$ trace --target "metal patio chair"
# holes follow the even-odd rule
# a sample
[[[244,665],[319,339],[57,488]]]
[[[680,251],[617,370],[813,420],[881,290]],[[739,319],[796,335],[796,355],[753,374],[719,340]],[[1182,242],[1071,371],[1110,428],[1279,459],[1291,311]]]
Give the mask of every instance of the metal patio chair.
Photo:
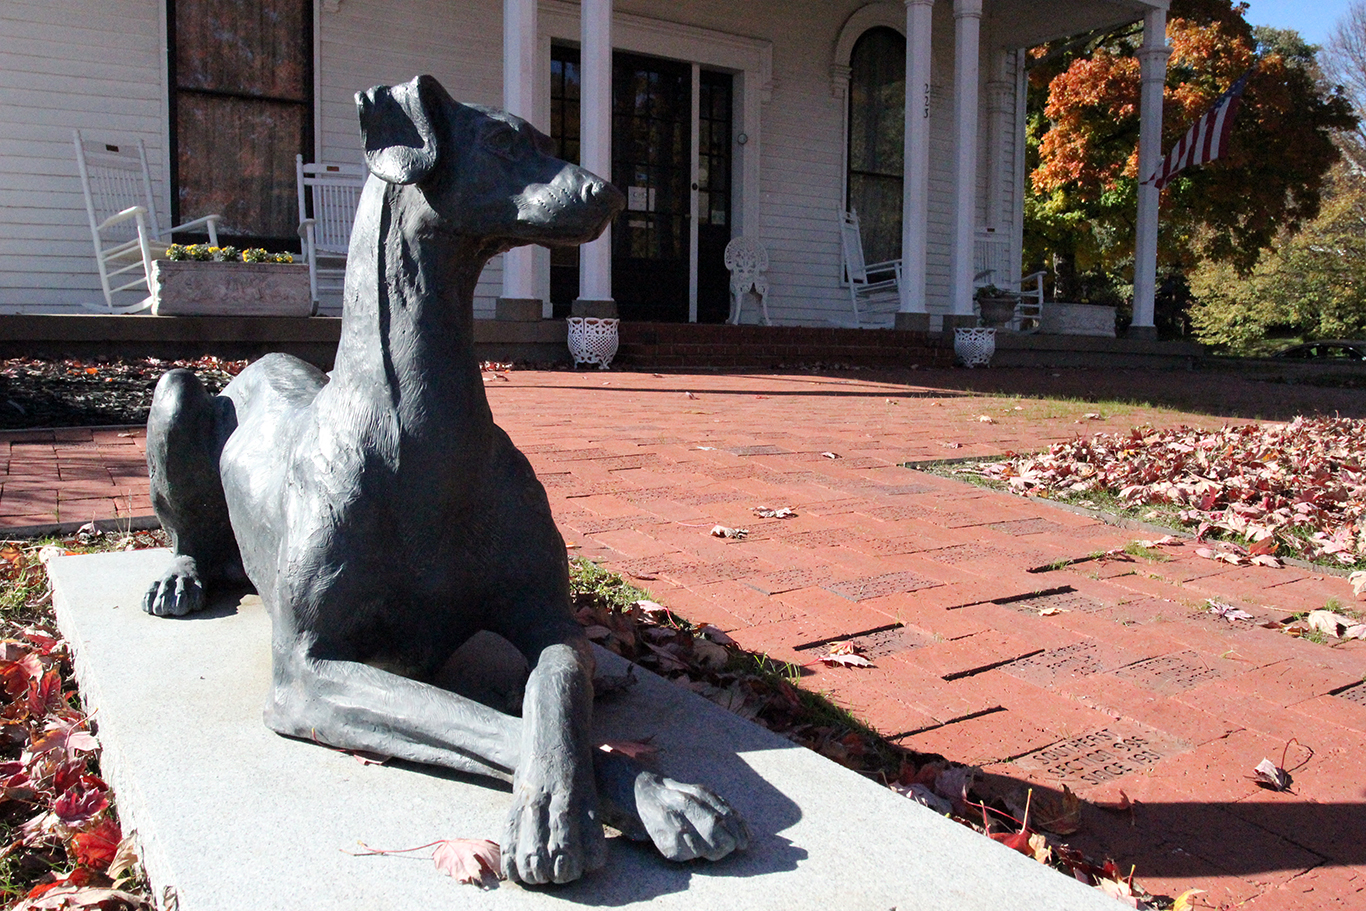
[[[901,293],[902,263],[898,260],[869,264],[865,262],[858,216],[855,210],[841,213],[841,238],[844,276],[848,284],[855,326],[862,329],[866,321],[865,315],[892,315],[899,309]],[[878,324],[887,324],[885,319]]]
[[[150,308],[155,301],[151,280],[152,264],[157,255],[152,246],[170,243],[172,233],[201,228],[207,232],[211,246],[218,246],[216,227],[221,216],[213,214],[165,229],[160,227],[157,219],[145,146],[141,138],[134,144],[117,144],[85,139],[78,129],[74,133],[74,143],[105,304],[104,308],[87,304],[87,308],[114,313],[130,313]],[[147,296],[139,303],[118,306],[114,301],[115,293],[140,288],[147,289]]]
[[[352,227],[367,172],[364,167],[353,165],[304,162],[301,154],[296,159],[296,167],[299,213],[299,232],[303,240],[304,256],[309,267],[311,295],[316,310],[323,293],[342,293]]]
[[[724,264],[731,274],[730,284],[731,304],[728,324],[740,325],[743,298],[745,294],[752,291],[760,304],[764,326],[771,325],[767,305],[769,287],[765,273],[769,266],[767,252],[763,245],[750,237],[736,237],[728,243],[724,252]]]

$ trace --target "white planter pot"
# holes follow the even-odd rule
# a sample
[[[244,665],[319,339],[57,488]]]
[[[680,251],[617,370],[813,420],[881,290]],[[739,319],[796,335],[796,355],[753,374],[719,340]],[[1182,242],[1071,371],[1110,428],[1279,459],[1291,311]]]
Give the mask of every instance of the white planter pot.
[[[967,367],[988,366],[995,351],[995,340],[996,330],[992,328],[957,328],[954,334],[954,351],[959,360]]]
[[[608,369],[619,345],[619,318],[569,317],[568,322],[568,346],[575,365],[584,364],[595,364],[601,369]]]
[[[278,316],[308,317],[313,313],[308,267],[302,264],[210,262],[157,260],[153,264],[153,315]]]

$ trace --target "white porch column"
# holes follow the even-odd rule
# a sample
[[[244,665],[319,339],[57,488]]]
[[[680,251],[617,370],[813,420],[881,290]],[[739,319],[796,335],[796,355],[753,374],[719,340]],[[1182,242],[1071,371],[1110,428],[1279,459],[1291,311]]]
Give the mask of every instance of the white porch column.
[[[1144,41],[1138,53],[1141,65],[1141,98],[1139,147],[1133,317],[1128,335],[1137,338],[1155,338],[1154,309],[1160,191],[1154,185],[1143,183],[1160,164],[1164,89],[1167,63],[1171,50],[1166,41],[1164,9],[1152,9],[1145,16]]]
[[[537,0],[504,0],[503,40],[503,106],[508,112],[532,122],[536,103],[537,65]],[[542,305],[537,292],[535,247],[521,246],[504,253],[502,295],[497,302],[497,318],[525,321],[541,319]]]
[[[612,0],[581,0],[581,133],[580,156],[582,166],[605,179],[611,180]],[[580,293],[572,308],[575,316],[617,317],[611,284],[611,229],[610,225],[598,240],[580,247]]]
[[[980,19],[982,15],[982,0],[954,0],[955,34],[954,129],[955,157],[953,171],[953,240],[950,287],[951,312],[955,317],[972,315],[977,159]]]
[[[928,188],[930,125],[931,37],[933,0],[906,0],[906,58],[902,257],[903,266],[900,307],[900,313],[926,314],[926,257],[928,222]],[[922,317],[923,326],[913,326],[914,320],[899,320],[899,325],[928,329],[927,321]]]

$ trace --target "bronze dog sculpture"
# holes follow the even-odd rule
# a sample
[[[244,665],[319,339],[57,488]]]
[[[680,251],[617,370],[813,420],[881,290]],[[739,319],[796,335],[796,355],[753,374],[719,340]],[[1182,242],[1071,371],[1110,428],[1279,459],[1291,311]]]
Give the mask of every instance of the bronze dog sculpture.
[[[159,381],[148,423],[147,452],[155,510],[171,538],[174,562],[147,592],[143,607],[156,615],[181,615],[203,608],[205,587],[248,577],[273,618],[272,688],[265,712],[267,726],[282,734],[513,781],[513,804],[502,841],[504,874],[526,884],[570,882],[605,862],[604,821],[636,839],[649,838],[670,860],[717,859],[747,845],[747,826],[725,801],[706,788],[675,782],[592,746],[593,657],[571,614],[565,546],[531,466],[493,421],[473,348],[472,293],[487,259],[520,244],[573,245],[595,239],[625,204],[621,193],[597,176],[549,155],[546,137],[515,116],[456,103],[434,79],[424,75],[405,85],[375,88],[356,97],[370,175],[359,205],[349,253],[340,344],[330,376],[289,355],[269,355],[246,368],[219,396],[210,396],[188,370],[171,371]],[[518,718],[431,683],[453,653],[479,630],[498,634],[518,649],[531,668]]]

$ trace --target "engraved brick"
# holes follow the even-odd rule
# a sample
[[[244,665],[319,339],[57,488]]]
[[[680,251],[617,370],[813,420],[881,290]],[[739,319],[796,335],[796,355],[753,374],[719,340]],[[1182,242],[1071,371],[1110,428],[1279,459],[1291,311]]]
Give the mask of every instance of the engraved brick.
[[[828,591],[851,601],[857,602],[896,593],[910,592],[939,586],[941,583],[921,577],[909,572],[898,572],[881,575],[862,577],[822,586]]]
[[[773,444],[760,444],[725,448],[727,451],[738,456],[777,455],[791,454],[791,450]]]
[[[763,593],[773,595],[821,585],[830,577],[831,571],[827,566],[811,569],[794,569],[777,572],[748,582],[750,586]]]
[[[994,530],[1007,534],[1018,536],[1044,533],[1054,534],[1066,531],[1066,526],[1041,518],[1031,518],[994,523],[988,526]]]
[[[866,513],[875,518],[886,521],[897,521],[920,518],[930,515],[934,512],[930,507],[915,505],[900,505],[896,506],[883,506],[870,510]]]
[[[1366,681],[1355,685],[1345,690],[1338,692],[1337,696],[1360,705],[1366,706]]]
[[[1055,608],[1065,611],[1073,611],[1090,613],[1104,609],[1107,605],[1103,602],[1078,592],[1060,592],[1007,602],[1001,606],[1026,614],[1036,614],[1043,610]]]
[[[1162,759],[1188,749],[1189,744],[1140,725],[1124,725],[1105,729],[1050,745],[1020,758],[1013,764],[1040,775],[1045,781],[1066,783],[1079,787],[1095,786],[1153,766]]]
[[[1189,650],[1150,658],[1130,664],[1115,671],[1116,676],[1132,680],[1164,693],[1182,692],[1208,680],[1224,676],[1219,669],[1212,667],[1195,651]]]
[[[810,548],[836,546],[842,543],[859,539],[860,535],[855,530],[847,528],[838,528],[834,529],[821,529],[781,536],[780,540],[789,545],[800,548]]]
[[[922,634],[900,627],[895,629],[885,630],[854,638],[850,641],[869,659],[876,659],[922,647],[930,641]]]

